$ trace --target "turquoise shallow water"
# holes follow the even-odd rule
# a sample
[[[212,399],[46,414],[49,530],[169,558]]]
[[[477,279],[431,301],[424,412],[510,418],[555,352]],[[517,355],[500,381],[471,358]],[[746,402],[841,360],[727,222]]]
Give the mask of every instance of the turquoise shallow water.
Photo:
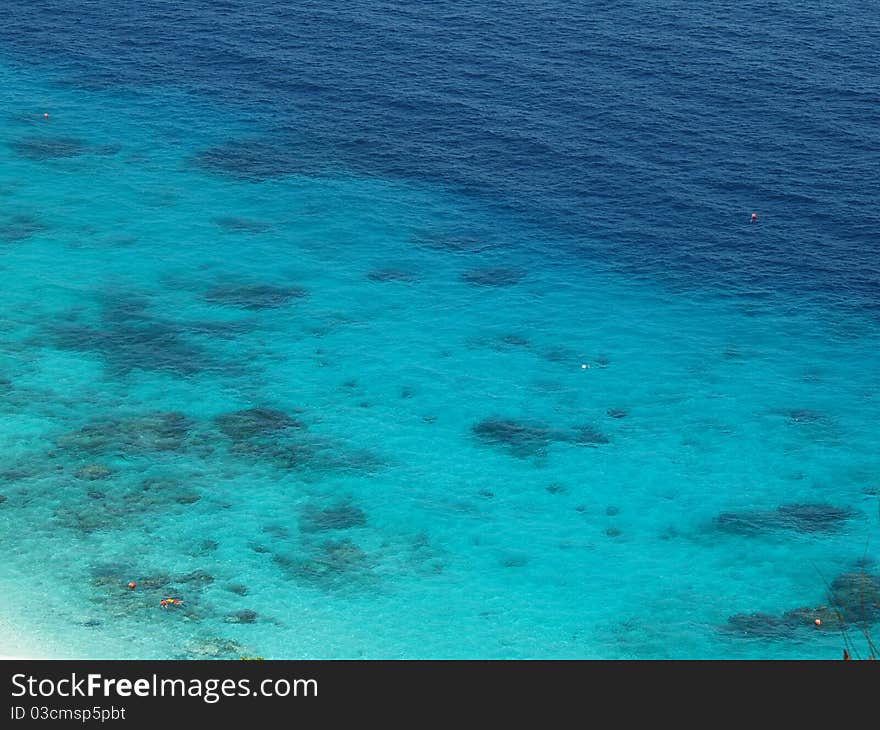
[[[0,70],[6,96],[0,132],[0,268],[5,333],[0,371],[2,613],[56,655],[81,657],[452,658],[837,658],[841,633],[782,618],[786,611],[828,604],[827,585],[876,551],[878,536],[878,331],[876,317],[787,292],[677,286],[665,277],[637,276],[586,239],[577,242],[431,183],[355,172],[334,160],[321,169],[257,178],[232,174],[211,149],[254,132],[253,115],[171,88],[86,90],[7,62]],[[750,227],[746,208],[724,221],[754,247],[775,224],[771,214]],[[182,606],[160,608],[165,596],[182,598]]]

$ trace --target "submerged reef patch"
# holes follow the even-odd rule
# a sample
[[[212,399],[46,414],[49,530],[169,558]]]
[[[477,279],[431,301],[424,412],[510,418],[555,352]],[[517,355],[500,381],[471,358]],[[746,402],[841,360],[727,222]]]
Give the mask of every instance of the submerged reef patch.
[[[467,283],[475,286],[490,287],[502,287],[515,285],[521,281],[525,276],[526,272],[520,269],[509,268],[505,267],[487,267],[483,268],[470,269],[462,273],[461,279]]]
[[[181,412],[175,411],[164,412],[158,411],[136,416],[124,417],[111,417],[93,420],[74,431],[64,434],[56,439],[57,448],[74,452],[87,453],[113,453],[127,455],[147,454],[157,452],[182,450],[187,443],[194,422]]]
[[[239,441],[263,437],[271,437],[287,429],[294,428],[305,428],[305,424],[280,410],[264,407],[254,407],[215,416],[214,422],[222,433],[234,441]]]
[[[294,557],[279,554],[273,555],[273,560],[282,570],[288,578],[328,590],[341,590],[362,588],[375,581],[367,554],[356,544],[349,539],[342,540],[327,540],[314,545],[305,554]]]
[[[134,370],[166,370],[181,375],[191,375],[218,364],[206,351],[185,337],[190,333],[209,334],[237,333],[239,327],[223,323],[194,323],[178,322],[150,314],[148,310],[148,300],[142,297],[121,294],[103,297],[100,320],[97,324],[55,323],[48,328],[59,348],[80,352],[94,352],[101,356],[113,374],[125,374]]]
[[[600,432],[589,426],[581,426],[574,428],[555,428],[539,423],[509,418],[490,417],[482,420],[472,426],[472,432],[479,442],[486,445],[502,448],[520,458],[543,455],[552,443],[559,442],[590,446],[608,443],[608,439]]]
[[[218,227],[227,232],[234,233],[242,233],[257,234],[265,232],[271,228],[271,224],[264,221],[246,218],[231,216],[221,216],[212,220]]]
[[[825,604],[812,607],[800,607],[786,611],[779,615],[765,613],[735,614],[729,617],[727,623],[719,628],[722,632],[746,638],[760,638],[772,640],[791,640],[797,638],[799,633],[806,629],[813,631],[818,630],[845,631],[849,628],[859,628],[861,632],[868,626],[880,620],[880,576],[863,570],[840,573],[827,587]]]
[[[283,139],[271,138],[254,138],[250,139],[231,139],[221,144],[203,150],[195,155],[193,162],[196,167],[204,171],[231,177],[245,181],[264,181],[292,174],[313,174],[319,171],[315,160],[304,154],[301,140],[287,142]]]
[[[294,300],[304,298],[308,292],[300,286],[280,286],[268,284],[250,283],[226,283],[214,286],[204,293],[204,298],[208,303],[253,311],[257,311],[282,307]]]
[[[344,502],[328,507],[318,507],[314,505],[308,505],[303,509],[299,524],[301,532],[317,532],[339,530],[365,526],[367,521],[365,512],[349,502]]]
[[[780,530],[793,530],[805,533],[829,533],[841,529],[845,523],[858,513],[849,507],[838,507],[826,504],[794,504],[780,505],[776,510],[758,510],[739,512],[722,512],[714,519],[715,527],[723,531],[743,535],[752,535]]]
[[[7,217],[0,218],[0,241],[7,243],[14,243],[26,240],[33,236],[45,231],[49,228],[36,217],[30,214],[15,214]]]
[[[416,281],[418,277],[413,273],[407,270],[401,269],[384,268],[380,269],[375,269],[368,272],[367,277],[370,281],[377,282],[411,282]]]
[[[43,161],[70,158],[86,155],[113,156],[121,150],[121,145],[115,144],[94,145],[75,137],[59,136],[55,137],[40,135],[19,138],[11,143],[10,147],[17,156],[34,161]]]

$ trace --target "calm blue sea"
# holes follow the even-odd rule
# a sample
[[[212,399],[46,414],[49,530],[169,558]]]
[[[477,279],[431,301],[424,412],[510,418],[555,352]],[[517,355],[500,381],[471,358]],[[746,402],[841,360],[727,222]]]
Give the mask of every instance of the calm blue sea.
[[[880,17],[873,2],[572,2],[226,1],[155,2],[5,0],[0,11],[0,621],[21,631],[43,655],[80,658],[378,658],[837,659],[846,645],[866,651],[860,629],[880,622],[880,440],[880,213]]]

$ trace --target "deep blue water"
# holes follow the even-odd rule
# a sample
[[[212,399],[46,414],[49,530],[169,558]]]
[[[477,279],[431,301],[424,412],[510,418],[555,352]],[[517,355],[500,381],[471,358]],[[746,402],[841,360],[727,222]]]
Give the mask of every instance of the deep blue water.
[[[344,657],[824,658],[840,655],[835,609],[853,625],[859,570],[869,571],[869,602],[880,597],[875,564],[880,460],[877,447],[880,268],[876,183],[880,169],[880,17],[870,3],[735,3],[318,2],[51,3],[9,1],[1,7],[0,268],[5,292],[1,443],[8,465],[0,485],[0,540],[8,557],[0,583],[22,597],[7,613],[61,655]],[[158,608],[159,593],[183,594],[187,611]]]

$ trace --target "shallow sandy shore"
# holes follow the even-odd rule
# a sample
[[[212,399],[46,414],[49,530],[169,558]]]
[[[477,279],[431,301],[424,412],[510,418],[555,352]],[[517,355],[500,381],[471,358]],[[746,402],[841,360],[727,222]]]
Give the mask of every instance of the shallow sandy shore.
[[[0,660],[34,660],[58,658],[45,644],[35,637],[24,635],[0,618]]]

